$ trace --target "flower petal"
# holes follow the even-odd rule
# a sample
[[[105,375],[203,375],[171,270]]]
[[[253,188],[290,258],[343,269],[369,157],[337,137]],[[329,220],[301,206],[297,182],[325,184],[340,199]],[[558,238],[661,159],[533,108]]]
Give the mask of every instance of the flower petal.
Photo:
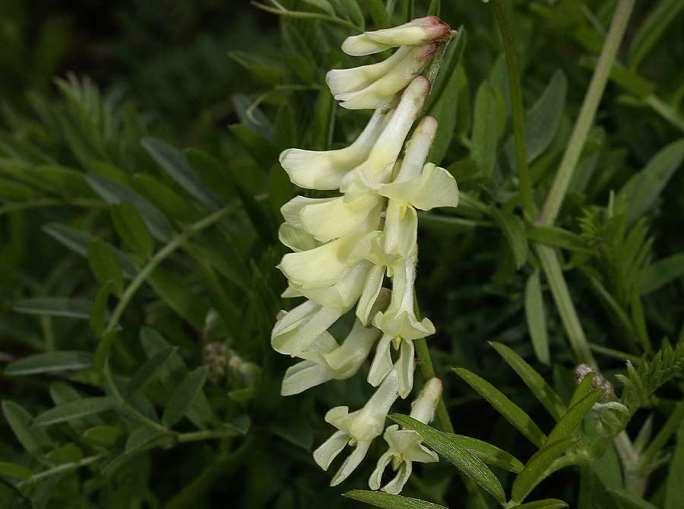
[[[292,182],[301,187],[310,189],[329,190],[337,189],[343,177],[346,173],[366,160],[370,151],[384,127],[385,114],[378,109],[373,115],[364,130],[352,145],[342,149],[327,151],[314,151],[298,149],[288,149],[280,154],[280,164],[288,174]]]
[[[446,39],[450,32],[450,27],[436,16],[429,16],[422,18],[418,18],[402,25],[390,28],[366,32],[359,35],[349,37],[342,43],[342,50],[350,56],[364,56],[384,51],[389,48],[406,45],[417,45],[436,40]]]
[[[389,198],[409,203],[415,208],[423,210],[429,210],[436,207],[457,207],[459,194],[457,183],[453,177],[445,168],[436,167],[433,163],[429,163],[424,166],[421,176],[404,181],[382,185],[378,189],[378,193]]]
[[[391,355],[391,347],[392,337],[385,335],[379,342],[370,368],[367,380],[374,387],[379,385],[391,371],[393,366]]]
[[[346,446],[349,440],[349,436],[343,431],[337,431],[313,452],[313,457],[316,463],[325,471],[327,470],[332,462]]]
[[[426,66],[436,51],[437,46],[433,44],[412,48],[408,55],[386,72],[379,78],[360,89],[335,94],[335,99],[340,102],[340,106],[349,109],[373,109],[387,107],[393,102],[397,94],[407,86]]]
[[[351,454],[346,459],[329,484],[334,487],[342,482],[355,470],[365,457],[371,444],[371,441],[359,441]]]
[[[406,483],[410,477],[412,472],[412,465],[411,461],[404,461],[400,465],[396,475],[389,483],[382,488],[382,490],[390,494],[397,495],[401,492]]]
[[[384,200],[380,198],[374,193],[365,193],[352,197],[341,196],[337,198],[321,200],[303,206],[299,212],[299,217],[303,228],[318,240],[324,242],[352,234],[366,233],[377,228],[380,221],[381,205]]]
[[[369,478],[369,487],[373,490],[379,490],[381,486],[383,474],[393,457],[392,453],[388,450],[379,458],[376,467]]]

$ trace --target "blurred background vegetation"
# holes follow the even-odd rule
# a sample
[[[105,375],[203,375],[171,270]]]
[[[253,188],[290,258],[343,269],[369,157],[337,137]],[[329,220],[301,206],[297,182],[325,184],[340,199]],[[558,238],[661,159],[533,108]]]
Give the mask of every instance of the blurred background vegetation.
[[[279,397],[279,382],[288,363],[270,351],[269,336],[285,282],[274,268],[284,251],[277,238],[278,209],[296,191],[277,164],[277,154],[286,147],[327,148],[353,140],[364,119],[335,107],[323,82],[326,70],[352,64],[337,48],[349,29],[321,21],[280,19],[241,0],[1,1],[0,21],[0,361],[7,366],[0,380],[4,419],[0,424],[0,460],[24,468],[2,467],[1,507],[213,507],[276,508],[353,507],[313,463],[310,452],[330,431],[321,416],[334,404],[362,405],[369,391],[363,375],[286,399]],[[486,3],[443,1],[441,16],[454,27],[466,27],[469,41],[440,118],[445,134],[431,158],[454,173],[461,188],[487,207],[461,207],[453,215],[425,214],[421,220],[419,300],[439,331],[429,342],[439,372],[445,377],[449,408],[458,432],[487,440],[525,459],[535,450],[472,390],[447,372],[452,365],[479,371],[547,428],[553,423],[486,342],[493,339],[511,346],[544,374],[565,398],[572,392],[575,362],[544,282],[542,297],[550,359],[532,345],[526,309],[530,278],[540,271],[528,244],[542,241],[564,250],[564,268],[584,325],[608,378],[624,369],[624,360],[650,356],[665,340],[681,341],[684,313],[684,236],[684,176],[681,172],[684,86],[684,11],[678,1],[638,2],[620,55],[621,65],[611,80],[555,234],[531,229],[518,220],[506,74],[500,41]],[[609,0],[513,1],[530,135],[538,145],[530,163],[539,204],[548,188],[580,106],[616,2]],[[467,491],[452,469],[440,463],[415,474],[406,493],[459,508],[492,504]],[[625,507],[604,496],[594,477],[563,470],[538,488],[534,495],[563,498],[575,508],[581,490],[596,489],[579,507]],[[632,435],[649,420],[657,430],[683,397],[679,371],[661,396],[631,422]],[[628,185],[666,145],[670,149],[648,197],[634,193],[648,182]],[[102,408],[74,420],[47,411],[83,399]],[[661,507],[667,492],[668,469],[655,470],[647,495]],[[420,15],[429,2],[399,0],[394,21],[398,23],[411,2]],[[364,487],[369,468],[354,475],[346,487]],[[495,125],[481,141],[475,133],[478,121]],[[282,2],[293,9],[310,10],[312,2]],[[375,25],[363,2],[362,7],[362,21]],[[476,148],[486,142],[493,160]]]

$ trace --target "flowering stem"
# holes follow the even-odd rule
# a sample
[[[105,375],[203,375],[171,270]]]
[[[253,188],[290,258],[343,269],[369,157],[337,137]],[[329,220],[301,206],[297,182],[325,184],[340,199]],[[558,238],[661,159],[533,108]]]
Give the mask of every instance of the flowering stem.
[[[606,86],[619,47],[625,32],[627,24],[634,6],[634,0],[620,0],[617,6],[590,84],[566,150],[541,213],[538,219],[538,224],[549,225],[554,223],[568,189],[572,177],[596,114],[598,107]]]
[[[524,108],[518,58],[515,46],[514,32],[502,0],[493,0],[492,5],[496,22],[502,41],[508,70],[511,101],[511,106],[516,164],[520,186],[520,194],[523,208],[526,216],[532,218],[536,213],[536,207],[533,197],[527,154],[525,127]]]
[[[418,359],[418,364],[425,382],[436,376],[429,349],[425,338],[414,340],[414,343]],[[439,426],[444,432],[454,433],[454,428],[444,401],[443,393],[436,409],[436,418]]]

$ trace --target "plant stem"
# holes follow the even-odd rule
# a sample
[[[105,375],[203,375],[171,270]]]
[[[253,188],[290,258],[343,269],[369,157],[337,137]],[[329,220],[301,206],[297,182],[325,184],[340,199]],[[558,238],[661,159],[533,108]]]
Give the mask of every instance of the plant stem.
[[[550,225],[554,223],[568,189],[571,179],[584,146],[590,129],[593,123],[599,104],[604,91],[630,16],[634,6],[634,0],[619,0],[588,90],[581,107],[580,112],[559,168],[538,220],[539,224]]]
[[[99,342],[95,356],[97,370],[101,372],[106,358],[115,338],[114,332],[126,308],[138,290],[146,280],[160,264],[196,234],[218,222],[233,208],[225,207],[210,214],[187,228],[153,255],[147,263],[126,288],[111,316]]]
[[[533,197],[527,155],[527,149],[525,127],[525,117],[518,58],[515,43],[514,31],[511,26],[511,21],[506,10],[511,8],[504,6],[503,0],[493,0],[492,5],[497,26],[502,40],[508,72],[511,101],[512,122],[514,139],[516,164],[519,180],[521,200],[525,214],[528,218],[532,218],[536,213],[536,207]]]
[[[436,376],[429,349],[425,338],[414,340],[414,344],[418,359],[418,364],[425,382]],[[453,433],[454,429],[446,406],[443,393],[436,410],[436,418],[440,428],[446,432]]]

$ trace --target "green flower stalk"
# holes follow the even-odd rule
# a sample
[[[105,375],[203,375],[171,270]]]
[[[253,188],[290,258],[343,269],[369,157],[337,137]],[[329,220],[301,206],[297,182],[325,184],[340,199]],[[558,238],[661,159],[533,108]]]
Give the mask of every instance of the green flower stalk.
[[[417,210],[458,205],[458,186],[449,172],[426,161],[438,126],[434,117],[419,118],[431,85],[421,73],[450,34],[450,27],[435,17],[427,17],[396,27],[346,38],[341,49],[351,55],[367,55],[399,47],[386,61],[351,69],[329,71],[326,83],[341,106],[350,109],[375,109],[372,117],[358,138],[349,147],[328,151],[289,149],[280,154],[280,162],[294,184],[304,188],[325,191],[337,190],[342,194],[323,198],[295,197],[280,209],[285,220],[279,231],[281,241],[294,252],[285,255],[278,266],[289,282],[283,297],[305,300],[288,312],[281,312],[272,332],[271,345],[278,352],[301,360],[286,371],[280,393],[290,396],[333,379],[342,380],[355,375],[367,362],[374,349],[367,380],[377,390],[362,409],[352,412],[346,407],[335,407],[324,418],[339,430],[314,452],[314,459],[325,471],[348,444],[354,449],[333,478],[333,486],[345,480],[363,460],[373,440],[382,434],[387,414],[397,398],[407,398],[412,391],[415,365],[414,340],[434,334],[435,328],[430,319],[417,317],[414,288],[418,258],[417,231]],[[383,489],[398,494],[411,474],[412,461],[433,462],[436,455],[421,445],[414,433],[391,426],[384,434],[390,447],[370,480],[371,488],[380,489],[384,470],[391,462],[398,476]],[[441,381],[430,380],[412,408],[420,421],[429,423],[441,394]],[[338,319],[354,310],[355,325],[341,344],[327,331]]]

